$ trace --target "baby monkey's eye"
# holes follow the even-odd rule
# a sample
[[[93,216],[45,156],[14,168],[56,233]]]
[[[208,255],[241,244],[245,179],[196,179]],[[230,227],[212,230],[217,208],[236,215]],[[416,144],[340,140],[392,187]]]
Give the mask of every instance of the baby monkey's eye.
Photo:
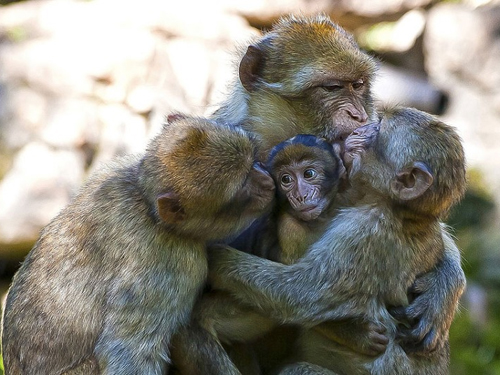
[[[288,174],[284,174],[283,176],[282,174],[281,181],[282,183],[287,185],[291,183],[292,183],[292,177]]]
[[[317,174],[317,172],[313,169],[306,169],[304,172],[304,178],[309,179],[314,178]]]

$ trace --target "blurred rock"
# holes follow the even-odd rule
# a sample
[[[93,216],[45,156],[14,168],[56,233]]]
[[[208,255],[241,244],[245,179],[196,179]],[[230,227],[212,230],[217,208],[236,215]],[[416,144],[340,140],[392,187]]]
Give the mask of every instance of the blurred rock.
[[[237,13],[243,15],[253,25],[268,28],[275,20],[284,15],[292,13],[299,13],[307,15],[315,14],[321,12],[328,14],[334,20],[338,22],[348,29],[354,29],[365,24],[372,24],[378,22],[397,19],[403,14],[412,9],[425,7],[432,3],[432,0],[380,0],[376,1],[364,0],[258,0],[251,1],[240,0],[226,0],[228,8],[232,9]]]
[[[380,101],[385,105],[403,105],[412,107],[435,114],[440,114],[447,99],[440,90],[430,84],[426,77],[406,69],[399,68],[386,64],[381,64],[378,75],[373,86],[373,92],[376,99]]]
[[[20,245],[33,243],[38,237],[40,229],[66,205],[83,181],[84,173],[84,158],[80,152],[69,150],[55,150],[42,143],[34,142],[27,145],[17,154],[11,169],[0,183],[0,251],[4,257],[9,255],[9,249],[17,249]]]
[[[458,127],[461,134],[464,139],[469,166],[477,168],[482,171],[486,182],[495,198],[496,202],[500,204],[500,104],[500,5],[496,7],[482,7],[475,9],[459,4],[444,3],[433,7],[429,13],[427,26],[424,38],[426,57],[426,68],[433,83],[448,94],[449,101],[448,108],[443,117],[448,122]]]
[[[37,237],[40,229],[69,201],[87,173],[115,156],[141,151],[151,136],[159,130],[165,114],[173,110],[200,115],[207,112],[229,80],[230,55],[235,45],[257,34],[244,19],[208,2],[194,0],[125,2],[117,0],[74,1],[68,0],[43,0],[13,4],[0,9],[0,154],[3,158],[0,171],[5,176],[0,182],[0,257],[22,248],[27,251]]]

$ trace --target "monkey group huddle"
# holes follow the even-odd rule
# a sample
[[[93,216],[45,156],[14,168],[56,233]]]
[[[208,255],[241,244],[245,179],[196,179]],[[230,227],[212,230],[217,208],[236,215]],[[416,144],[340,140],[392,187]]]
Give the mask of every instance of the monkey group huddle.
[[[433,116],[411,108],[374,109],[370,86],[377,71],[375,60],[360,49],[351,35],[326,17],[290,17],[284,18],[241,53],[238,78],[226,100],[209,119],[173,114],[142,155],[125,157],[95,173],[72,202],[45,229],[14,278],[7,298],[2,327],[2,347],[6,375],[161,374],[316,374],[447,375],[449,358],[448,331],[465,284],[459,251],[441,221],[463,195],[466,186],[464,152],[456,131]]]

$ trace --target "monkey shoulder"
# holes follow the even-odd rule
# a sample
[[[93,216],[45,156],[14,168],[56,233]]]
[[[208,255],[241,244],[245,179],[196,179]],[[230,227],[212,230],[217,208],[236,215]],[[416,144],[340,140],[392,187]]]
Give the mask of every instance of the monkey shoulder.
[[[391,213],[374,205],[360,205],[360,206],[341,208],[318,240],[310,247],[309,256],[315,258],[324,258],[325,262],[339,262],[354,267],[357,262],[362,262],[368,266],[373,262],[378,262],[376,255],[387,257],[387,249],[395,250],[402,247],[404,242],[397,230],[401,224],[396,221]]]
[[[396,232],[400,229],[402,225],[400,221],[388,208],[373,204],[355,206],[337,209],[337,214],[331,222],[328,230],[337,231],[344,233],[348,236],[365,237],[380,233],[383,229],[386,236],[388,232]]]

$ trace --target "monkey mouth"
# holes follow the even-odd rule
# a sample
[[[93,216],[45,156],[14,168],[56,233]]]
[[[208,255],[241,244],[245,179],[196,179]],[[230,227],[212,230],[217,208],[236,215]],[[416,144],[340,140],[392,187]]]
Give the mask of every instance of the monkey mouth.
[[[317,204],[311,204],[301,208],[297,211],[297,214],[299,218],[305,221],[310,221],[315,219],[319,217],[320,216],[324,209],[323,204],[319,203]]]

